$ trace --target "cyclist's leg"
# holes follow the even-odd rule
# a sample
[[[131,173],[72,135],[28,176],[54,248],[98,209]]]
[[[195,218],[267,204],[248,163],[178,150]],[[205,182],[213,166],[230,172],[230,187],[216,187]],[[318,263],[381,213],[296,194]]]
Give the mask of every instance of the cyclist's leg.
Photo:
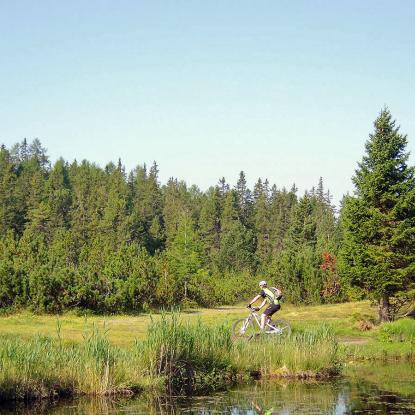
[[[261,330],[264,330],[266,319],[270,318],[265,314],[265,311],[261,316],[261,322],[260,326]]]
[[[265,321],[268,325],[269,324],[271,320],[271,316],[280,309],[280,305],[276,304],[278,305],[272,304],[274,305],[270,305],[265,311],[262,317],[264,317],[264,325],[260,327],[263,329],[265,326]],[[261,325],[262,323],[262,318],[261,320]],[[265,320],[266,317],[266,322]]]
[[[282,308],[281,307],[279,304],[274,305],[272,306],[273,308],[272,313],[270,315],[270,319],[269,319],[271,322],[271,317]]]
[[[271,317],[269,317],[273,314],[272,309],[272,305],[269,305],[261,316],[261,330],[264,330],[265,326],[265,324],[269,321]]]

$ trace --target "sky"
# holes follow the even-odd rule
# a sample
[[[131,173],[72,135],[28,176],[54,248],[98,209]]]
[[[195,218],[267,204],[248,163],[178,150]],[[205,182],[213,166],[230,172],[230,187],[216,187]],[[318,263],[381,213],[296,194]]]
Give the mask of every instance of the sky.
[[[300,193],[316,184],[321,175],[336,204],[345,193],[354,191],[351,178],[364,152],[364,144],[373,128],[373,121],[384,106],[388,107],[408,138],[408,150],[415,154],[415,1],[339,1],[215,1],[104,1],[38,1],[0,0],[0,142],[8,147],[24,139],[39,138],[53,162],[62,156],[67,161],[87,159],[104,167],[107,162],[121,160],[129,171],[137,165],[159,163],[161,183],[173,176],[206,190],[223,176],[231,185],[235,185],[240,171],[244,171],[251,186],[260,176],[281,188],[296,183]],[[415,156],[411,154],[410,162],[415,165]]]

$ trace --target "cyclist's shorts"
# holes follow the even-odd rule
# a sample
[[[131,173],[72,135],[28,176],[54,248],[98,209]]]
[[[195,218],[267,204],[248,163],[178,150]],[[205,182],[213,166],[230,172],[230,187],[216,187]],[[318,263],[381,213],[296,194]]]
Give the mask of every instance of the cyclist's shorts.
[[[281,308],[279,304],[271,304],[273,305],[269,305],[264,312],[264,315],[271,316]]]

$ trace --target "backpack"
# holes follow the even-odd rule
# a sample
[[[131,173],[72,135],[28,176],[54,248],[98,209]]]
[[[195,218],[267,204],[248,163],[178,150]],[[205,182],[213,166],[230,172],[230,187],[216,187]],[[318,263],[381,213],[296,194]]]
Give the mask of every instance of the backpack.
[[[275,287],[271,287],[269,288],[275,295],[277,300],[281,300],[283,297],[283,296],[281,291]]]

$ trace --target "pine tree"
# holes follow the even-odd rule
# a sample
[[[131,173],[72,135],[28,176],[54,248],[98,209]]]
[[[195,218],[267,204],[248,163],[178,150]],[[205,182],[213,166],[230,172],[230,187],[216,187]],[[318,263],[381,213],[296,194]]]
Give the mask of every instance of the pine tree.
[[[255,240],[253,232],[245,227],[240,220],[238,209],[238,198],[235,190],[231,190],[226,194],[221,219],[221,233],[220,250],[217,259],[218,267],[220,271],[235,271],[239,272],[248,270],[252,271],[256,268],[256,264],[254,255],[255,247]]]
[[[186,185],[184,182],[180,182],[176,179],[170,178],[167,184],[163,189],[163,218],[165,227],[166,241],[166,245],[169,246],[175,238],[179,227],[179,224],[185,211],[190,213],[191,209],[188,205],[188,194]]]
[[[346,198],[345,205],[342,214],[342,220],[345,238],[341,254],[341,272],[352,288],[356,287],[363,290],[368,296],[379,303],[379,317],[382,322],[392,318],[390,305],[395,296],[413,286],[415,281],[415,168],[408,166],[407,137],[401,134],[388,109],[383,109],[374,123],[374,133],[370,135],[365,147],[366,152],[353,178],[355,186],[355,196]]]
[[[70,220],[69,215],[71,207],[71,191],[67,165],[63,159],[59,159],[55,164],[49,175],[48,179],[45,186],[45,191],[48,205],[49,205],[51,213],[51,227],[56,228],[69,226],[69,222]]]
[[[271,240],[272,252],[275,257],[279,256],[283,250],[284,246],[284,240],[292,218],[294,208],[297,203],[297,196],[288,191],[284,188],[279,192],[274,185],[271,194],[270,208],[271,224]]]
[[[271,235],[271,219],[267,185],[267,180],[264,185],[256,186],[255,191],[256,195],[254,209],[254,220],[256,236],[256,256],[260,267],[264,272],[270,264],[272,249],[270,233]]]
[[[235,188],[237,196],[238,210],[240,219],[243,225],[247,227],[252,227],[251,220],[252,212],[253,208],[253,204],[252,195],[250,190],[247,185],[245,173],[241,170],[237,184]]]
[[[126,181],[124,169],[119,160],[119,164],[116,168],[111,162],[106,168],[107,175],[106,179],[107,183],[107,197],[106,204],[103,210],[103,214],[100,223],[100,229],[103,235],[107,236],[114,249],[120,246],[122,243],[131,239],[128,220],[128,209],[129,190]]]
[[[14,192],[16,181],[17,180],[15,172],[15,168],[11,158],[10,153],[3,145],[0,151],[0,235],[5,235],[9,229],[16,229],[16,223],[18,219],[16,216],[18,207],[16,203],[16,198]]]
[[[167,250],[167,255],[171,270],[176,278],[176,284],[178,287],[178,292],[183,292],[181,297],[179,293],[179,300],[184,300],[188,298],[188,289],[189,281],[195,276],[202,265],[202,248],[199,237],[195,231],[194,223],[189,212],[183,211],[181,215],[176,234],[174,239]]]
[[[209,259],[210,265],[214,263],[215,258],[220,247],[220,196],[218,187],[211,187],[206,193],[203,199],[199,222],[199,233],[205,249],[206,255]]]

